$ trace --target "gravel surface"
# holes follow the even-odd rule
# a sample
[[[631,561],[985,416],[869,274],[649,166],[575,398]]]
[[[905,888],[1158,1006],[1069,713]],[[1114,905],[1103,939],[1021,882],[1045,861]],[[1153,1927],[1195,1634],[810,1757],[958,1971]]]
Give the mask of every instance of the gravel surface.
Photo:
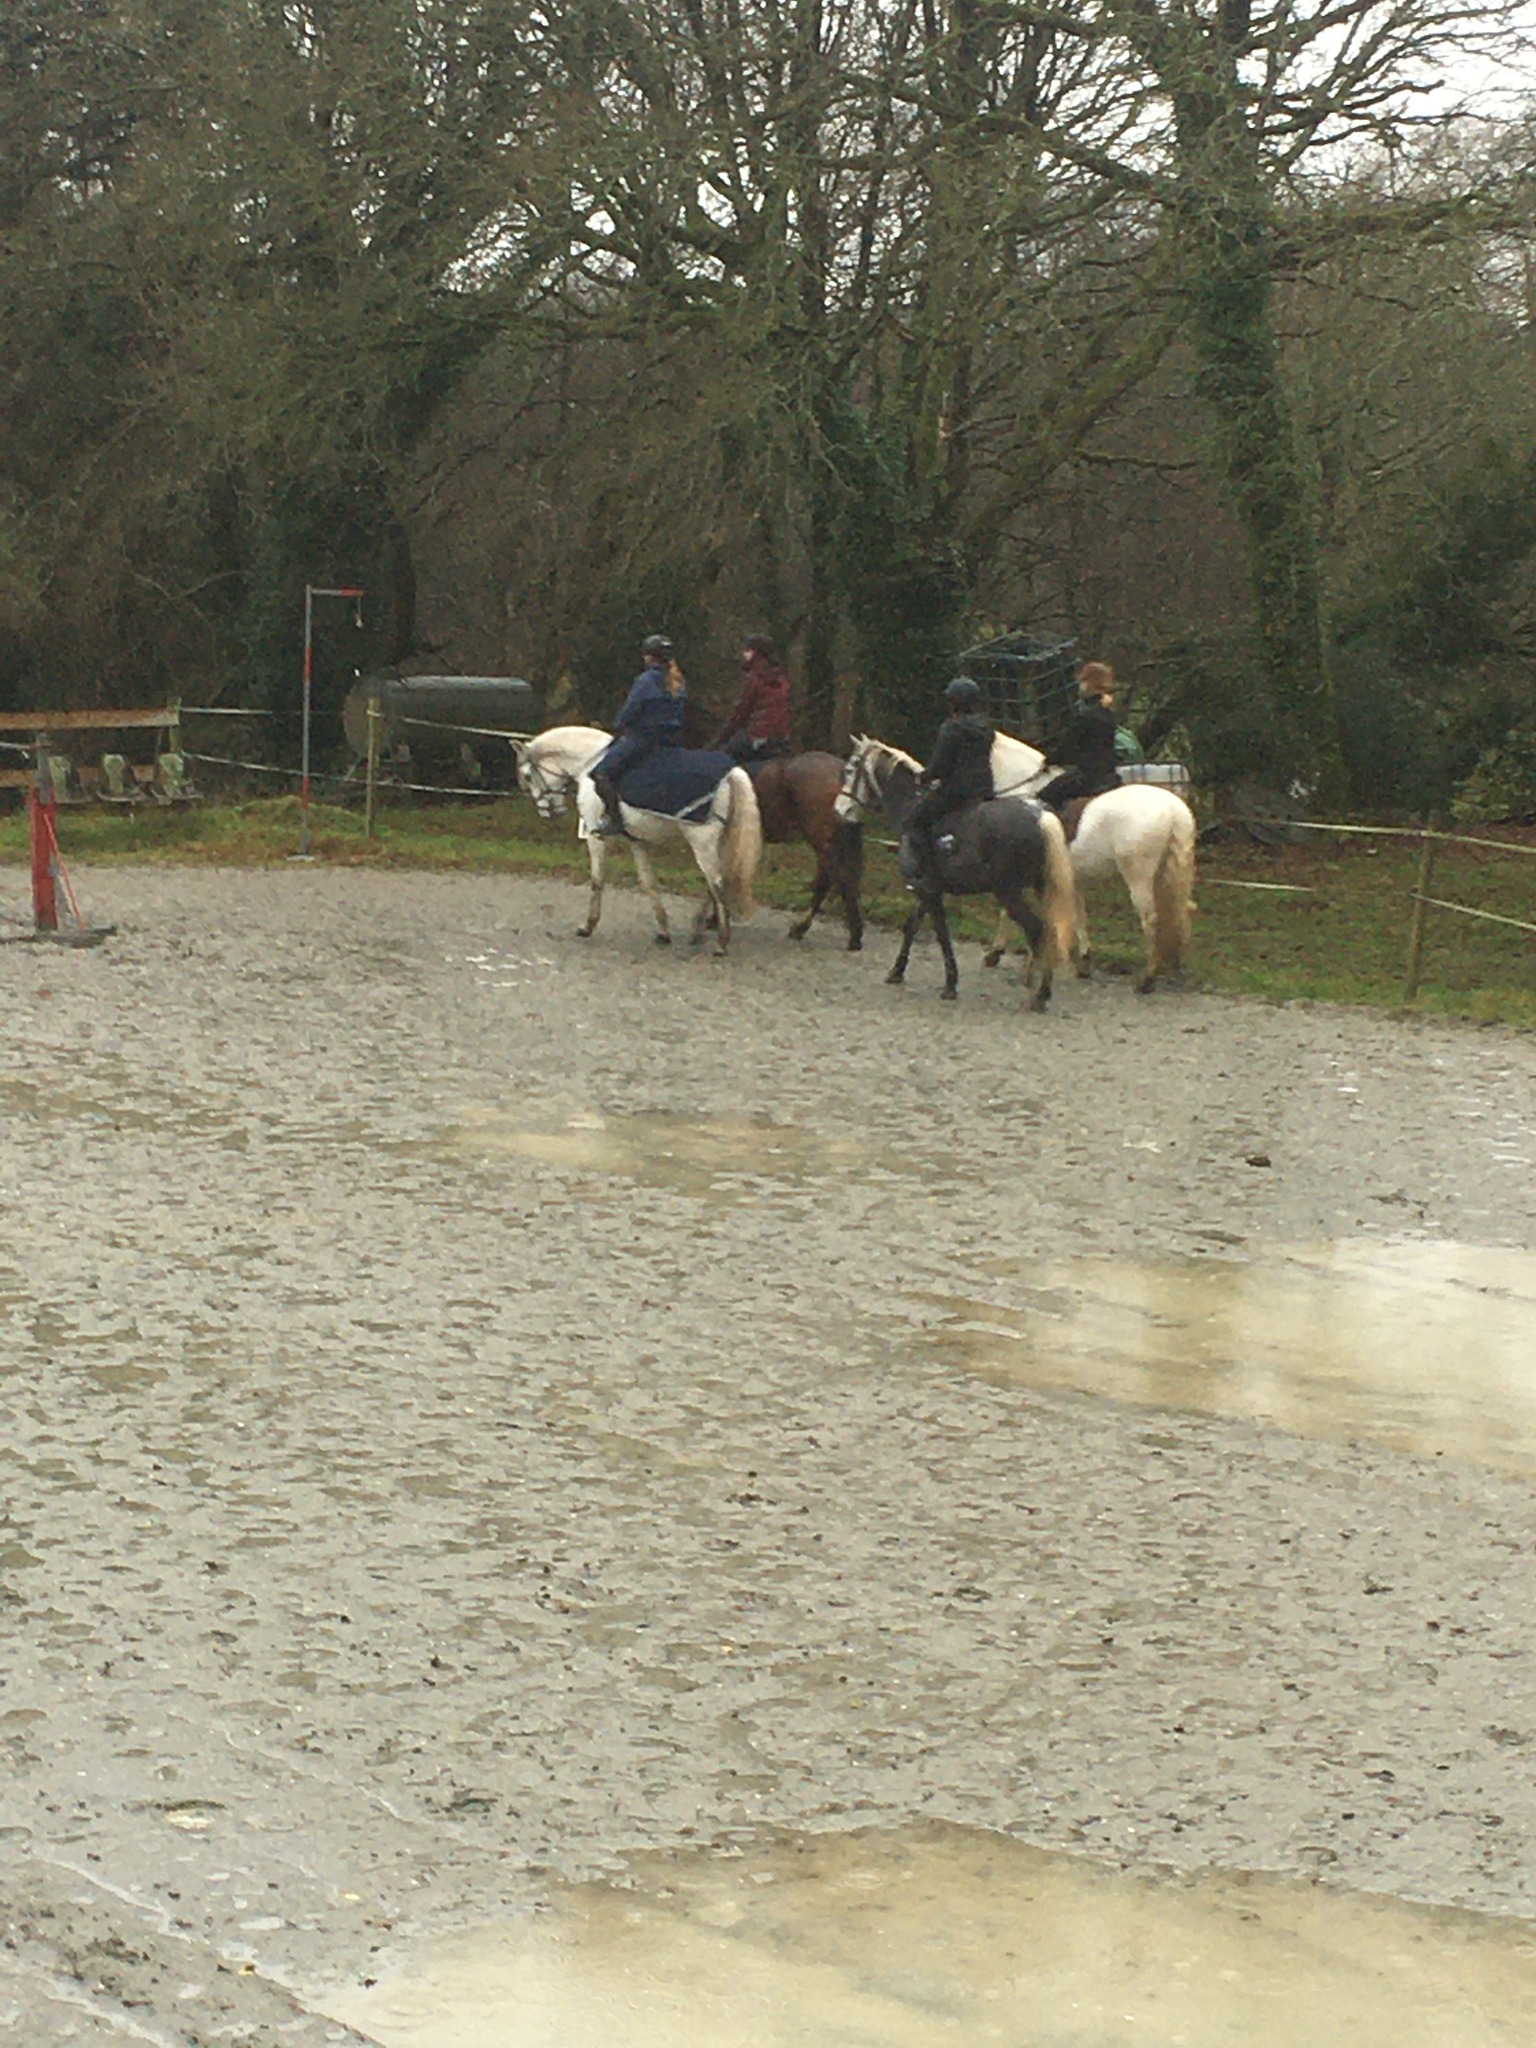
[[[1536,1914],[1536,1505],[1527,1479],[1372,1446],[991,1383],[941,1355],[934,1302],[1036,1256],[1241,1257],[1299,1241],[1410,1235],[1536,1248],[1536,1040],[1508,1033],[1065,980],[1045,1018],[965,949],[959,1005],[941,1005],[931,947],[900,991],[883,986],[891,934],[848,956],[834,923],[797,950],[769,912],[739,931],[731,959],[652,947],[641,900],[612,893],[594,941],[573,939],[586,892],[558,882],[314,870],[85,872],[82,893],[120,932],[98,952],[2,949],[3,1620],[0,2041],[340,2043],[354,2038],[305,2003],[419,1935],[531,1902],[549,1878],[599,1875],[639,1848],[930,1818],[995,1828],[1132,1867],[1263,1869],[1510,1914]]]

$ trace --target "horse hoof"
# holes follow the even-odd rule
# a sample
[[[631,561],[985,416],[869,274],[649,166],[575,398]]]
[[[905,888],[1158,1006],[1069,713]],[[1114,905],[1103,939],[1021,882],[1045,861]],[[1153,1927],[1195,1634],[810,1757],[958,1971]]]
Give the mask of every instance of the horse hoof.
[[[593,928],[589,926],[578,927],[575,935],[584,939],[590,938],[593,934]]]
[[[904,975],[898,971],[892,970],[885,978],[886,985],[899,986],[904,982]]]
[[[940,991],[940,999],[946,1001],[953,1001],[957,1000],[958,992],[957,988],[953,987],[946,987]]]
[[[660,947],[669,947],[672,943],[671,934],[663,932],[657,932],[653,938],[653,943]]]
[[[984,955],[982,964],[985,968],[992,969],[997,967],[1002,956],[1000,951],[990,951]]]
[[[1149,975],[1142,978],[1137,984],[1137,993],[1144,995],[1152,993],[1155,989],[1157,984],[1154,976]]]
[[[846,949],[850,952],[860,952],[863,948],[862,937],[853,937],[848,940]]]
[[[803,941],[807,934],[809,927],[803,924],[789,927],[788,934],[789,939],[796,942]]]

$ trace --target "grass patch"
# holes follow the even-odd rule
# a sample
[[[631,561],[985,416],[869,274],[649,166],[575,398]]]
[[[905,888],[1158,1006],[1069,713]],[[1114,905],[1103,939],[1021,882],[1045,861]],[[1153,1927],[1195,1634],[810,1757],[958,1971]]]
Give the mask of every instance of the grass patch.
[[[1313,1000],[1399,1008],[1419,850],[1412,842],[1317,837],[1270,853],[1245,845],[1202,849],[1192,976],[1205,987],[1274,1000]],[[569,819],[546,825],[525,800],[451,804],[385,810],[377,839],[368,841],[358,812],[325,804],[310,807],[310,848],[323,862],[339,866],[545,874],[580,883],[588,871]],[[60,816],[60,841],[71,864],[278,865],[294,854],[300,830],[296,797],[182,809],[71,810]],[[1536,1028],[1536,936],[1431,910],[1418,1011]],[[1536,923],[1536,855],[1443,846],[1431,894]],[[1113,971],[1135,972],[1142,957],[1139,931],[1123,889],[1105,885],[1092,892],[1089,905],[1096,959]],[[891,852],[871,832],[866,845],[865,907],[871,925],[898,928],[908,907]],[[758,893],[763,902],[784,910],[805,904],[813,867],[808,847],[768,848]],[[665,885],[692,894],[697,875],[685,850],[663,852],[655,863]],[[26,816],[17,811],[0,819],[0,860],[26,860]],[[959,939],[989,941],[994,925],[989,909],[957,906],[954,928]],[[621,851],[609,867],[616,884],[630,883],[633,868]],[[1255,882],[1287,885],[1295,894],[1228,885]],[[1511,844],[1536,844],[1536,834],[1510,834]],[[24,899],[24,878],[8,894]],[[823,916],[839,922],[835,900]]]

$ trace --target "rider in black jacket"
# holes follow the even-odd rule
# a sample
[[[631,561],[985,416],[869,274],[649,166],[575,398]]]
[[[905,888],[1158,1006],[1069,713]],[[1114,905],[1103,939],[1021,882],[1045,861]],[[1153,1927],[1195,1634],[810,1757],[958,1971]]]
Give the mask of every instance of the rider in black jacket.
[[[1070,765],[1039,792],[1039,801],[1059,812],[1067,801],[1076,797],[1089,797],[1119,785],[1116,757],[1116,719],[1113,696],[1114,672],[1104,663],[1088,662],[1079,669],[1079,700],[1074,710],[1071,733],[1066,750]]]
[[[939,729],[930,761],[921,778],[921,793],[904,823],[903,848],[914,881],[931,878],[937,869],[935,839],[943,819],[967,805],[990,799],[995,795],[990,755],[996,731],[982,709],[982,692],[971,678],[958,677],[947,683],[944,694],[951,711]]]

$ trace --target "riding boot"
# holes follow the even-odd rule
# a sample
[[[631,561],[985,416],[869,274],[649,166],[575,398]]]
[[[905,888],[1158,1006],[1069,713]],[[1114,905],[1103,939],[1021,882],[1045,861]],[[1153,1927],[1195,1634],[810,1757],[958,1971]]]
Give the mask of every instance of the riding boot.
[[[598,836],[625,836],[625,832],[618,794],[611,780],[606,773],[597,770],[592,776],[593,787],[605,806],[605,816],[594,829]]]
[[[937,861],[931,833],[924,825],[908,826],[903,839],[899,863],[909,892],[919,893],[924,885],[937,883]]]

